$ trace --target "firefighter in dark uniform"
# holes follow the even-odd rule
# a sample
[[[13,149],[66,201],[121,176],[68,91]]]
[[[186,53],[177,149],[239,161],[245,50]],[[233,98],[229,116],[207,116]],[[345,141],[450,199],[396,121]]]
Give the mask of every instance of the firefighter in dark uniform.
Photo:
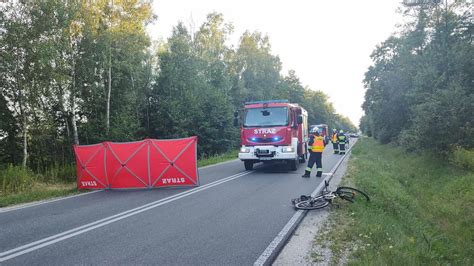
[[[339,146],[339,154],[344,155],[345,153],[345,146],[347,142],[347,138],[343,130],[340,130],[338,134],[337,135],[338,142]]]
[[[313,165],[316,163],[317,172],[316,177],[322,177],[323,170],[322,169],[322,154],[324,150],[325,145],[326,145],[324,137],[322,137],[317,128],[313,128],[311,132],[312,134],[309,139],[308,145],[308,150],[310,155],[307,166],[304,173],[303,177],[309,178],[310,176]]]
[[[337,136],[338,134],[336,129],[333,129],[333,131],[331,137],[331,141],[333,145],[333,148],[334,154],[338,154],[339,152],[339,145]]]

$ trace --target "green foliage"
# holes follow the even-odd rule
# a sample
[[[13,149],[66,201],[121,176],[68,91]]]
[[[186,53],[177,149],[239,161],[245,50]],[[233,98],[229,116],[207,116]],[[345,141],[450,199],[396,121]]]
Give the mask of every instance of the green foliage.
[[[46,183],[63,182],[68,182],[75,181],[76,179],[76,172],[77,170],[74,164],[62,165],[57,163],[53,163],[52,165],[45,170],[42,171],[39,180]]]
[[[18,166],[14,166],[10,164],[5,167],[5,169],[0,169],[0,187],[1,189],[0,194],[7,194],[24,192],[30,191],[33,186],[38,182],[45,183],[49,183],[68,182],[75,181],[76,175],[76,169],[74,165],[60,165],[56,163],[45,169],[41,169],[37,170],[38,174],[28,169]]]
[[[150,120],[155,126],[150,132],[151,137],[164,138],[175,138],[192,135],[197,135],[199,139],[199,154],[211,154],[229,151],[235,144],[236,129],[232,128],[232,113],[234,109],[227,94],[230,84],[230,77],[227,73],[227,69],[218,59],[226,53],[225,49],[221,49],[221,54],[211,47],[206,47],[207,43],[195,43],[184,26],[180,24],[174,30],[168,42],[168,48],[160,53],[160,73],[151,94],[151,109]],[[203,35],[208,34],[203,28],[198,33],[198,41],[206,39]],[[205,48],[215,53],[202,52]],[[210,19],[218,19],[218,17],[210,17]],[[216,23],[212,20],[207,23]]]
[[[24,191],[31,189],[33,185],[37,178],[37,176],[31,171],[18,166],[14,166],[10,164],[4,169],[0,169],[0,182],[1,188],[0,195],[4,195]]]
[[[396,142],[411,150],[431,150],[437,153],[447,153],[453,145],[468,148],[474,147],[474,132],[473,128],[474,106],[472,83],[474,76],[474,52],[472,40],[473,17],[472,8],[469,4],[460,1],[455,3],[441,2],[406,9],[404,13],[415,14],[413,21],[406,23],[402,32],[389,38],[377,47],[372,54],[373,64],[366,73],[364,82],[367,89],[363,106],[366,114],[361,121],[361,128],[368,136],[373,136],[383,143]]]
[[[373,125],[371,125],[371,121],[367,115],[363,115],[360,120],[359,129],[363,132],[369,137],[373,137],[373,133],[372,131]]]
[[[57,197],[66,196],[73,194],[79,193],[76,187],[76,182],[70,182],[68,183],[61,183],[53,184],[49,183],[47,184],[39,183],[35,183],[31,189],[17,193],[12,193],[0,196],[0,207],[5,207],[11,205],[41,200]]]
[[[436,264],[471,265],[474,259],[472,252],[473,246],[471,238],[474,232],[471,225],[474,218],[474,175],[472,171],[468,171],[455,167],[437,156],[408,154],[403,149],[379,144],[372,139],[361,138],[354,148],[349,167],[349,171],[344,180],[347,185],[353,185],[367,192],[371,197],[371,204],[351,204],[334,210],[332,215],[333,225],[327,235],[334,236],[332,247],[342,246],[341,250],[348,250],[351,254],[348,263],[354,265],[403,265]]]
[[[190,33],[184,25],[178,24],[167,41],[152,46],[144,27],[154,19],[150,1],[134,0],[52,1],[12,1],[0,6],[0,116],[0,167],[6,167],[0,173],[0,206],[74,193],[75,170],[72,144],[90,144],[102,141],[127,141],[145,138],[180,138],[194,135],[199,137],[199,166],[236,158],[235,148],[240,144],[239,129],[233,126],[233,112],[242,108],[244,102],[251,100],[287,99],[308,109],[311,123],[324,123],[347,130],[354,127],[348,119],[337,114],[324,93],[304,88],[294,70],[282,77],[280,58],[272,54],[269,37],[257,32],[244,32],[236,49],[226,44],[233,29],[232,25],[225,22],[221,14],[211,13],[196,33]],[[11,166],[23,163],[25,167]]]
[[[143,99],[147,98],[146,92],[151,86],[150,63],[151,55],[147,49],[151,42],[145,32],[145,26],[152,18],[150,2],[146,1],[115,1],[109,6],[110,1],[78,2],[53,0],[55,1],[12,2],[2,6],[1,26],[4,31],[0,37],[2,63],[0,67],[1,97],[0,101],[2,116],[0,148],[6,151],[2,162],[17,163],[21,160],[17,150],[22,147],[28,156],[28,167],[40,172],[54,164],[70,164],[73,158],[71,147],[74,142],[93,143],[103,140],[128,140],[143,136],[140,122]],[[107,98],[108,72],[109,68],[112,74],[111,129],[106,131],[105,116]],[[19,134],[26,137],[26,145],[22,144]]]
[[[334,119],[333,117],[330,121],[334,121],[333,128],[345,130],[343,131],[347,132],[357,132],[357,127],[348,119],[350,118],[337,114],[333,114]],[[331,125],[331,123],[328,124]]]
[[[333,106],[328,101],[328,96],[321,91],[317,91],[307,90],[305,93],[305,101],[303,105],[308,111],[308,120],[310,124],[319,124],[323,123],[328,124],[331,120],[334,110]],[[336,125],[332,126],[333,127]]]
[[[232,150],[225,153],[221,154],[210,155],[201,157],[198,161],[198,167],[202,167],[205,166],[219,163],[231,160],[238,158],[238,150]]]
[[[287,99],[308,109],[311,124],[324,123],[347,130],[354,127],[347,118],[338,115],[324,93],[304,87],[293,70],[285,76],[281,75],[282,64],[278,56],[272,54],[269,38],[261,33],[248,31],[243,34],[237,48],[226,45],[234,27],[225,21],[222,14],[211,13],[197,31],[192,33],[182,24],[176,25],[170,39],[152,46],[144,27],[154,19],[150,1],[137,0],[127,1],[69,1],[53,0],[49,1],[12,1],[0,7],[0,26],[3,30],[0,36],[0,85],[1,89],[0,106],[0,165],[11,163],[18,165],[22,160],[27,168],[44,177],[43,181],[66,180],[73,174],[72,144],[90,144],[102,141],[127,141],[145,138],[177,138],[195,135],[199,137],[198,155],[205,157],[231,151],[240,144],[239,129],[233,126],[233,112],[242,108],[244,102],[251,100]]]
[[[271,54],[271,47],[268,36],[265,36],[258,32],[252,32],[247,31],[241,37],[238,49],[235,53],[235,58],[233,63],[235,66],[237,76],[235,78],[236,82],[232,89],[232,95],[236,104],[238,105],[248,101],[257,100],[270,100],[277,96],[277,88],[280,81],[281,62],[279,58]]]
[[[456,147],[453,152],[452,155],[451,162],[460,167],[467,169],[474,170],[474,150],[470,150],[464,149],[460,147]]]
[[[20,159],[20,155],[17,153],[20,149],[18,146],[17,134],[19,130],[15,122],[15,119],[12,113],[7,106],[7,102],[2,94],[0,94],[0,151],[0,166],[5,163],[14,164],[19,163]]]

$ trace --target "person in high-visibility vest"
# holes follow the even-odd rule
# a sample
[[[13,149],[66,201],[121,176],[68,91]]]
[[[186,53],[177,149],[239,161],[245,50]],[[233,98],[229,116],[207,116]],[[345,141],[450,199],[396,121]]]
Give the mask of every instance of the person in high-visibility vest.
[[[337,136],[339,147],[339,154],[344,155],[345,153],[345,146],[347,142],[347,138],[343,130],[340,130]]]
[[[316,127],[310,132],[314,134],[310,136],[308,144],[308,150],[310,155],[307,166],[305,172],[302,176],[307,178],[310,177],[313,165],[316,163],[317,172],[316,177],[322,177],[323,170],[322,167],[322,155],[326,143],[324,138],[319,132]]]
[[[333,145],[333,150],[334,154],[338,154],[339,152],[339,146],[337,136],[338,134],[336,129],[333,129],[333,131],[331,137],[331,141]]]

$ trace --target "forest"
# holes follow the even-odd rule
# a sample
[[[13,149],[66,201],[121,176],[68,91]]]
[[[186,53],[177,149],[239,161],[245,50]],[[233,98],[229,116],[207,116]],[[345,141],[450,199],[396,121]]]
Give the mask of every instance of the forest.
[[[474,101],[474,54],[473,43],[474,23],[472,1],[419,1],[416,5],[406,7],[405,16],[409,20],[401,26],[400,30],[378,45],[371,55],[373,64],[365,74],[364,84],[367,89],[363,106],[366,115],[361,119],[360,127],[363,132],[383,143],[393,143],[403,146],[409,151],[432,152],[439,155],[448,155],[455,151],[464,151],[465,155],[471,150],[470,157],[474,159]]]
[[[72,144],[92,144],[104,141],[132,141],[147,138],[175,138],[195,135],[199,137],[198,156],[208,156],[235,150],[240,143],[239,129],[233,125],[233,113],[241,109],[246,101],[255,100],[284,99],[300,104],[308,110],[310,124],[326,123],[332,128],[356,131],[355,127],[347,117],[337,114],[327,95],[320,91],[303,85],[294,70],[284,74],[279,56],[272,53],[269,37],[257,31],[249,30],[242,34],[236,47],[228,43],[234,27],[218,13],[210,13],[200,27],[191,28],[182,23],[176,24],[169,39],[153,42],[147,32],[147,25],[158,20],[153,13],[150,1],[132,0],[52,1],[8,1],[0,6],[0,168],[19,167],[38,173],[51,173],[51,169],[71,168],[74,161]]]

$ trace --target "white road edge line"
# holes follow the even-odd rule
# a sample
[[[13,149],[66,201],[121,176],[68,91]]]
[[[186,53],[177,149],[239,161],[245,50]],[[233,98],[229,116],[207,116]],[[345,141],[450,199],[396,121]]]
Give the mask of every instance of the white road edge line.
[[[259,257],[255,262],[254,265],[264,265],[278,246],[283,240],[288,233],[305,212],[302,210],[298,210],[287,223],[274,239]]]
[[[102,219],[55,235],[15,248],[4,252],[0,253],[0,262],[2,262],[27,253],[72,237],[92,230],[129,217],[151,209],[174,201],[213,187],[233,180],[252,173],[255,171],[245,171],[219,180],[218,180],[200,187],[195,188],[157,201],[149,203],[133,209],[111,216]]]
[[[72,198],[90,194],[98,192],[106,191],[102,189],[101,190],[97,190],[78,194],[64,197],[60,197],[52,199],[33,202],[10,207],[6,207],[0,208],[0,214],[6,212],[18,210],[26,208],[54,202],[58,201]],[[234,162],[239,160],[238,158],[236,159],[227,161],[215,164],[209,165],[203,167],[199,167],[198,170],[200,170],[229,163]]]
[[[282,243],[287,237],[288,232],[303,218],[303,216],[308,211],[298,210],[291,218],[288,222],[273,240],[258,258],[254,263],[255,266],[269,265],[272,261],[268,260],[273,257],[275,251]],[[342,162],[346,157],[349,153],[354,145],[357,141],[354,141],[354,144],[352,144],[346,152],[336,164],[330,171],[325,179],[324,178],[314,191],[313,191],[311,195],[314,196],[324,187],[326,179],[329,182],[332,178],[332,177]]]
[[[0,214],[8,212],[35,206],[58,201],[82,196],[104,191],[105,190],[94,190],[96,191],[92,191],[73,195],[69,196],[56,198],[54,199],[38,201],[30,203],[27,203],[16,206],[0,208]]]

